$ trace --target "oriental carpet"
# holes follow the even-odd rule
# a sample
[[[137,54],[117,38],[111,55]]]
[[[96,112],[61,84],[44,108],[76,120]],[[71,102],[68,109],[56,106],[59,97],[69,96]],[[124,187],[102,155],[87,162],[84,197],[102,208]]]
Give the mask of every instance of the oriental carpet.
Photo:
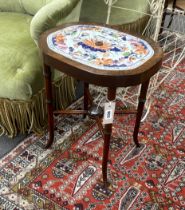
[[[135,115],[129,115],[115,116],[113,131],[110,148],[108,168],[108,178],[111,184],[107,189],[102,184],[101,169],[103,140],[95,122],[89,119],[83,119],[79,116],[56,117],[55,141],[51,148],[47,150],[43,149],[47,136],[40,136],[32,135],[26,139],[13,150],[0,160],[0,209],[7,210],[99,210],[129,210],[152,210],[185,210],[185,204],[185,95],[185,62],[179,65],[176,70],[171,73],[157,90],[154,95],[153,103],[149,114],[145,121],[141,124],[139,136],[139,140],[141,144],[141,148],[136,148],[132,140],[132,136],[135,119]],[[71,106],[79,109],[82,103],[82,98]]]

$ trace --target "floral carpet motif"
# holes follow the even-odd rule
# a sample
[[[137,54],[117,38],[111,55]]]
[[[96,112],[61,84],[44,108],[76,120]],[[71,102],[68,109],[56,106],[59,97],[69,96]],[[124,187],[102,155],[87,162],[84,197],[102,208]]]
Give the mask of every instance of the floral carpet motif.
[[[102,209],[111,210],[140,210],[149,210],[153,209],[158,210],[181,210],[185,209],[185,100],[185,63],[181,63],[176,70],[172,72],[169,76],[155,93],[154,100],[151,110],[147,118],[141,125],[139,139],[141,144],[140,148],[136,148],[132,140],[132,136],[135,119],[135,115],[116,116],[114,121],[113,134],[111,141],[108,168],[108,179],[111,184],[108,188],[103,187],[102,183],[101,168],[103,140],[97,126],[94,121],[87,119],[83,120],[81,116],[56,117],[56,121],[55,142],[51,149],[45,150],[43,146],[46,140],[47,136],[40,136],[32,135],[26,139],[7,155],[0,160],[0,205],[3,210],[73,210],[98,210]],[[71,106],[78,108],[82,103],[82,98]]]

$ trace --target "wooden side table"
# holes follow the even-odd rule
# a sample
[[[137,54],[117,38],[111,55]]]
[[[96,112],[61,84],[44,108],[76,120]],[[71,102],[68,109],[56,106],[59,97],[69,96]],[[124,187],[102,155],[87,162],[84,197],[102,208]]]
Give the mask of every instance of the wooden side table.
[[[84,24],[76,23],[74,24],[68,24],[57,27],[42,34],[39,42],[39,46],[42,52],[44,65],[44,71],[46,94],[47,98],[46,100],[48,112],[48,119],[49,139],[46,146],[47,148],[52,144],[54,137],[54,125],[53,114],[57,113],[84,114],[88,114],[89,104],[90,99],[89,95],[88,84],[94,84],[100,86],[108,87],[107,99],[112,102],[116,96],[116,87],[124,87],[142,84],[139,99],[138,109],[130,113],[136,113],[136,121],[133,136],[136,146],[139,146],[138,137],[139,126],[146,98],[147,90],[150,78],[158,71],[161,65],[163,53],[161,48],[152,40],[134,36],[106,26],[91,24]],[[51,67],[57,69],[62,72],[77,79],[85,82],[84,103],[84,110],[69,110],[53,111],[52,100]],[[102,133],[104,140],[103,156],[102,167],[103,181],[107,186],[107,165],[110,141],[112,130],[112,123],[105,125]],[[97,117],[97,121],[101,129],[100,122]]]

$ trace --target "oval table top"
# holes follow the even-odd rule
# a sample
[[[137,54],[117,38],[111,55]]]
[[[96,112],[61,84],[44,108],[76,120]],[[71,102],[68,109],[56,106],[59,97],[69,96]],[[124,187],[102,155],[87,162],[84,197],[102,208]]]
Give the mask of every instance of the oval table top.
[[[122,87],[139,84],[150,78],[152,76],[158,71],[161,65],[163,52],[157,43],[149,39],[124,32],[106,25],[99,25],[91,23],[74,23],[70,24],[66,24],[49,30],[42,34],[39,42],[39,46],[43,54],[44,63],[80,80],[93,84],[110,87]]]

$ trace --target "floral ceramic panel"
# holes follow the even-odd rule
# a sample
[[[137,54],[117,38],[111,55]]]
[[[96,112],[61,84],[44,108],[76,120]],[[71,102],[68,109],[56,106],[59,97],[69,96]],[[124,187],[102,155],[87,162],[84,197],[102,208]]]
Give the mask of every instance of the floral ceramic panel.
[[[134,69],[140,66],[152,57],[154,53],[154,51],[150,45],[145,41],[141,39],[119,31],[105,27],[93,25],[73,25],[68,27],[67,27],[50,34],[47,38],[47,43],[49,48],[55,52],[63,56],[78,62],[97,69],[110,70],[125,70]]]

